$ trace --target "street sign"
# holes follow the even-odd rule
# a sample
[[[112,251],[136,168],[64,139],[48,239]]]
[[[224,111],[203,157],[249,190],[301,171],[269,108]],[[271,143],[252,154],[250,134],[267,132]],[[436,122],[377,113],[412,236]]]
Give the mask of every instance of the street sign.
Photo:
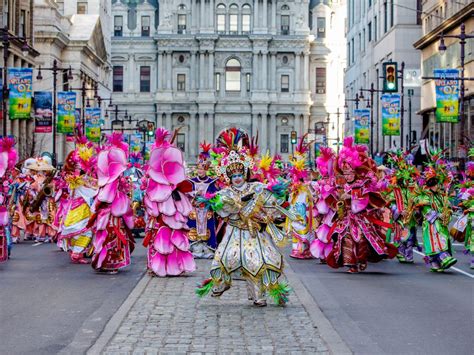
[[[422,83],[421,69],[405,69],[404,72],[404,86],[407,87],[421,87]]]

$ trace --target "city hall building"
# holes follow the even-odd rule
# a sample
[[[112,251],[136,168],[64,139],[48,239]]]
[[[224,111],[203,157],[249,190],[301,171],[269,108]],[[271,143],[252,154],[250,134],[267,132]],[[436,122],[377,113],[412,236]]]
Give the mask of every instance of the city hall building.
[[[109,121],[121,124],[112,128],[127,131],[135,127],[138,121],[147,120],[171,130],[181,127],[176,142],[191,161],[197,157],[200,140],[214,141],[224,129],[235,126],[251,135],[259,134],[260,149],[285,156],[291,152],[290,134],[294,129],[300,136],[305,133],[315,134],[319,122],[327,139],[336,141],[335,133],[343,131],[344,118],[343,71],[345,64],[344,26],[345,1],[271,0],[163,0],[119,1],[112,1],[113,31],[112,41],[113,89],[112,99],[115,106],[108,111]],[[341,119],[335,114],[339,108]]]

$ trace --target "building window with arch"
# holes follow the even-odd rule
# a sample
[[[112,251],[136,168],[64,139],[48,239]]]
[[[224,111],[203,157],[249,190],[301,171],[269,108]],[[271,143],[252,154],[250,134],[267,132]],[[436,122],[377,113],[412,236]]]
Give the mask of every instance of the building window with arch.
[[[324,17],[318,17],[317,20],[317,37],[322,39],[326,37],[326,18]]]
[[[282,75],[281,78],[281,92],[289,92],[289,75]]]
[[[186,33],[187,21],[186,6],[183,4],[182,4],[178,6],[178,13],[177,22],[178,27],[177,30],[178,34],[184,34]]]
[[[150,92],[151,76],[151,70],[150,66],[141,66],[140,69],[140,92]]]
[[[280,137],[280,153],[289,153],[289,134],[281,134]]]
[[[123,35],[123,16],[114,16],[114,36],[117,37],[122,37]]]
[[[144,37],[149,37],[150,35],[150,16],[142,16],[141,19],[141,36]]]
[[[123,92],[123,84],[124,74],[124,70],[123,66],[113,66],[113,91],[116,92]]]
[[[184,74],[177,74],[177,91],[184,92],[186,89],[186,75]]]
[[[226,31],[226,6],[222,3],[217,5],[216,10],[216,19],[217,29],[218,33],[225,33]]]
[[[290,15],[289,11],[290,9],[288,5],[283,5],[281,8],[281,25],[280,23],[281,29],[281,34],[284,35],[289,35],[290,29]]]
[[[242,7],[242,14],[241,18],[242,34],[246,34],[250,33],[251,29],[251,6],[248,4],[244,4]]]
[[[237,34],[238,32],[238,24],[239,10],[238,5],[232,3],[229,7],[229,30],[230,34]]]
[[[225,70],[226,72],[226,91],[231,92],[239,92],[241,89],[241,67],[240,63],[237,59],[233,58],[227,61]]]
[[[178,148],[179,149],[183,152],[185,152],[186,140],[186,138],[185,133],[178,133],[176,138],[176,144]],[[181,115],[180,118],[182,117]]]

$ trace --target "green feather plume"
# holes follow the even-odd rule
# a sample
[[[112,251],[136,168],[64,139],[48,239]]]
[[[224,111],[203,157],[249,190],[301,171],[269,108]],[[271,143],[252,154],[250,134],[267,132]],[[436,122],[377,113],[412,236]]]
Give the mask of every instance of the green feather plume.
[[[212,278],[210,278],[205,280],[204,280],[202,284],[195,290],[196,295],[201,298],[209,294],[209,293],[214,285],[214,282]]]
[[[292,290],[292,288],[285,282],[280,282],[271,286],[270,287],[269,292],[268,292],[270,296],[278,306],[284,306],[288,301],[289,294]]]

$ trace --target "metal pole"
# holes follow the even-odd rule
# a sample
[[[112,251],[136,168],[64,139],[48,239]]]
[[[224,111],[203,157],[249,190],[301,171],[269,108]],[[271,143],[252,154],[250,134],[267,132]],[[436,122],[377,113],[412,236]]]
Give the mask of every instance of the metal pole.
[[[53,69],[52,67],[53,74],[53,106],[52,129],[52,162],[53,166],[56,166],[57,162],[56,151],[56,126],[57,104],[57,97],[56,99],[57,93],[57,60],[53,60]]]
[[[355,104],[357,110],[359,107],[359,97],[358,93],[356,93],[355,98]]]
[[[337,150],[337,154],[339,154],[340,146],[340,130],[339,126],[340,124],[339,118],[340,120],[340,111],[338,106],[336,113],[337,117]]]
[[[465,95],[465,86],[464,82],[465,68],[465,46],[466,42],[465,25],[463,22],[461,25],[460,43],[461,49],[460,61],[461,59],[461,67],[460,76],[461,80],[460,89],[460,135],[461,137],[464,131],[465,119],[464,115],[465,111],[465,105],[464,101]]]
[[[409,118],[409,125],[408,130],[409,128],[408,137],[408,147],[409,149],[412,143],[412,92],[410,88],[408,91],[408,95],[409,103],[408,101],[409,106],[408,110]]]
[[[405,64],[402,60],[400,74],[401,72],[401,103],[400,128],[400,148],[403,152],[404,146],[404,72]]]
[[[85,79],[83,79],[82,84],[81,90],[82,100],[82,115],[81,119],[82,131],[84,135],[85,133],[85,98],[86,92],[85,83]]]
[[[4,61],[3,74],[3,95],[2,99],[3,129],[3,136],[6,137],[7,135],[7,105],[8,87],[7,76],[8,72],[7,72],[9,45],[8,31],[8,27],[6,25],[3,31],[3,57]]]
[[[370,126],[371,132],[370,137],[370,152],[373,158],[374,154],[374,123],[373,110],[374,102],[373,104],[374,89],[374,85],[375,84],[371,83],[370,90],[370,103],[371,109]]]

